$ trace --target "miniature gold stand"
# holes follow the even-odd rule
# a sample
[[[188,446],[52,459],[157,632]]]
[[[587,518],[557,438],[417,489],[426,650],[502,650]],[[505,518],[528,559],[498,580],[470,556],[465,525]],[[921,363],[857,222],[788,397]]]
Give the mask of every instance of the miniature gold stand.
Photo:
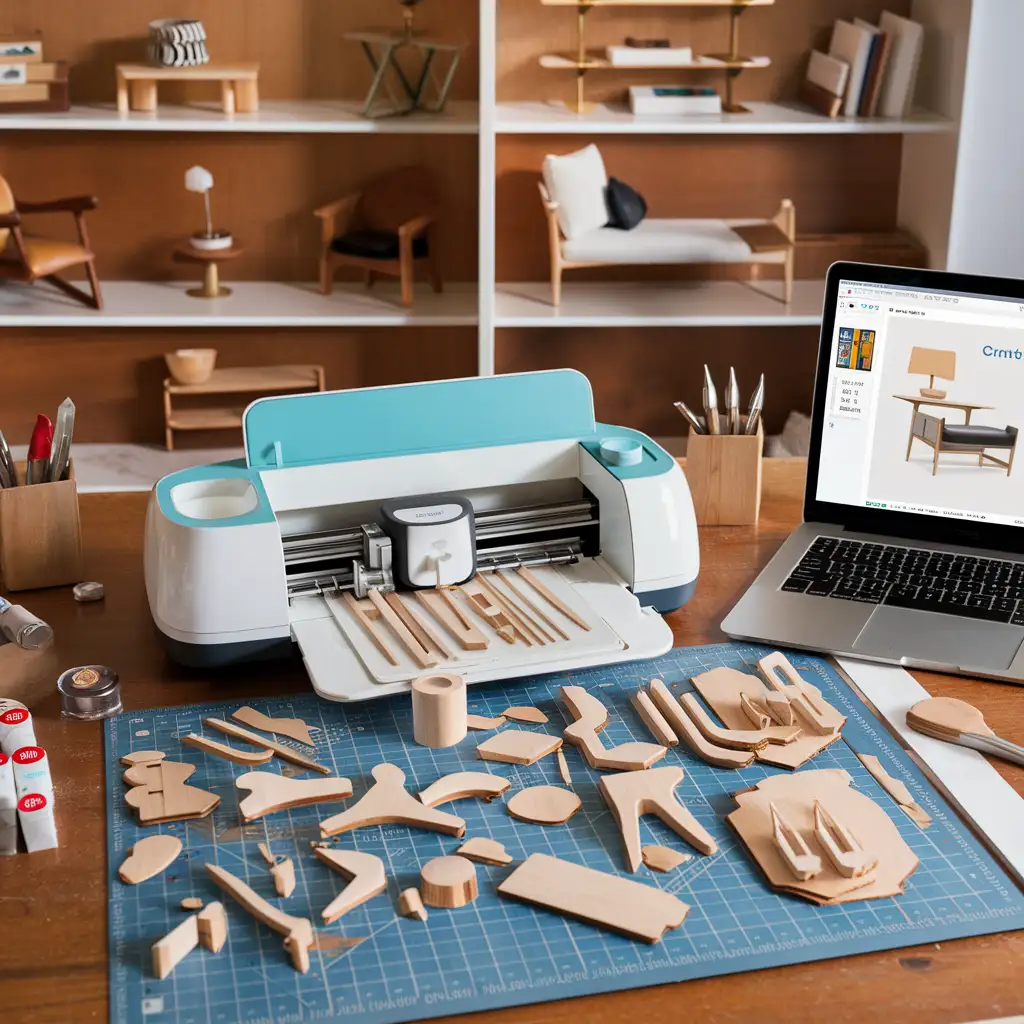
[[[187,289],[187,295],[194,297],[208,299],[224,297],[231,295],[231,289],[220,285],[218,263],[233,259],[241,255],[244,249],[235,243],[231,248],[219,250],[198,250],[186,242],[177,246],[174,251],[174,261],[179,262],[204,264],[204,277],[202,287]]]

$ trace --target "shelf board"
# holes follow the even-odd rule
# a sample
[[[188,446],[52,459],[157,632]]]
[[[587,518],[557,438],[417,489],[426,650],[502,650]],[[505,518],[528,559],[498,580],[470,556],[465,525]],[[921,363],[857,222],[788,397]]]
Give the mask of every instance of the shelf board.
[[[189,297],[185,290],[195,285],[187,281],[162,282],[102,281],[104,310],[95,312],[42,282],[32,286],[7,282],[0,286],[0,323],[5,327],[253,327],[474,326],[478,323],[476,283],[454,283],[446,286],[445,292],[437,296],[426,286],[418,286],[414,304],[409,310],[400,305],[397,285],[379,284],[371,291],[358,284],[336,283],[332,296],[321,295],[313,283],[225,282],[233,291],[229,297],[209,300]]]
[[[200,384],[179,384],[168,378],[164,390],[171,395],[241,394],[257,391],[317,390],[321,367],[309,365],[281,365],[276,366],[239,367],[216,369],[208,380]]]
[[[625,105],[601,104],[583,113],[577,113],[562,103],[554,102],[498,103],[496,117],[496,131],[500,134],[638,134],[663,135],[718,134],[915,134],[948,132],[954,129],[954,121],[927,111],[916,111],[906,118],[860,117],[828,118],[796,103],[762,102],[744,102],[750,113],[728,113],[687,116],[633,115]]]
[[[259,112],[249,114],[224,115],[218,103],[200,103],[189,105],[160,105],[154,113],[136,112],[120,115],[113,104],[73,105],[69,111],[56,113],[0,115],[0,132],[9,130],[245,133],[340,134],[476,134],[479,130],[478,106],[475,102],[451,101],[443,113],[418,112],[410,115],[371,120],[360,115],[361,101],[325,100],[261,100]]]
[[[772,6],[777,0],[541,0],[542,6],[567,7],[714,7],[749,7]]]
[[[176,409],[168,421],[168,426],[173,430],[181,431],[196,430],[214,430],[240,428],[242,424],[243,407],[232,407],[230,408]]]
[[[602,70],[625,71],[670,72],[685,70],[713,71],[718,70],[736,70],[769,67],[771,62],[768,56],[743,57],[735,60],[720,57],[700,56],[691,61],[668,66],[644,64],[629,64],[613,63],[606,58],[589,52],[587,56],[582,62],[576,56],[564,54],[544,54],[539,57],[540,66],[547,69],[566,70]]]
[[[564,281],[561,306],[550,305],[550,286],[547,282],[497,283],[495,298],[495,326],[537,328],[768,326],[808,326],[820,324],[825,284],[819,280],[795,281],[793,301],[788,306],[779,301],[781,281],[741,282],[724,281],[639,283],[578,282]]]

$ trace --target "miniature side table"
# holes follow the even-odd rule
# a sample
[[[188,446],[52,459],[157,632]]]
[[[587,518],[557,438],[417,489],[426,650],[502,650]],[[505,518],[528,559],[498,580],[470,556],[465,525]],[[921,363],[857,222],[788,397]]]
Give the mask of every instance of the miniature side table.
[[[201,287],[187,289],[187,294],[194,297],[207,299],[225,297],[231,294],[231,289],[220,285],[218,266],[220,262],[232,260],[242,254],[244,248],[234,243],[231,248],[218,250],[200,250],[193,247],[186,241],[176,246],[173,257],[176,262],[204,264],[204,279]]]
[[[207,81],[221,83],[222,109],[225,114],[258,112],[258,64],[210,64],[186,67],[169,67],[140,64],[118,64],[116,68],[117,94],[117,111],[123,115],[130,111],[155,112],[157,108],[157,81]]]

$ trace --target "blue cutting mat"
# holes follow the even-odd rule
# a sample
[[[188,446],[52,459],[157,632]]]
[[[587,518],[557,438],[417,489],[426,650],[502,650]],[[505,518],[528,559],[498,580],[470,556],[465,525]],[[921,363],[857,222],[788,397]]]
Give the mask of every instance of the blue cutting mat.
[[[457,911],[431,910],[427,924],[395,916],[398,891],[417,883],[419,867],[428,859],[454,851],[463,840],[397,826],[366,828],[337,837],[334,842],[380,855],[388,868],[388,890],[321,931],[308,975],[294,972],[283,953],[282,937],[259,924],[208,881],[202,864],[215,860],[274,901],[270,874],[256,847],[261,840],[296,861],[297,887],[281,908],[321,924],[320,912],[345,883],[311,856],[308,841],[319,838],[318,820],[355,801],[367,788],[371,766],[385,760],[401,766],[413,791],[458,770],[487,770],[512,779],[513,788],[560,781],[554,756],[528,768],[478,761],[474,749],[489,733],[472,733],[455,749],[436,751],[414,745],[408,697],[347,706],[320,701],[312,693],[253,704],[271,715],[294,715],[320,727],[318,758],[355,785],[349,802],[282,812],[240,828],[233,778],[247,769],[181,745],[177,737],[201,729],[202,716],[227,716],[238,702],[127,713],[108,721],[106,734],[111,1012],[113,1024],[256,1022],[267,1024],[358,1018],[364,1024],[384,1024],[756,969],[1024,927],[1024,897],[873,715],[823,659],[794,653],[795,666],[849,717],[842,737],[807,767],[846,769],[860,788],[886,809],[920,860],[903,896],[823,908],[771,892],[723,818],[734,805],[728,795],[780,770],[757,765],[741,771],[712,768],[674,748],[662,763],[683,763],[687,774],[677,793],[720,844],[715,857],[696,856],[668,875],[640,869],[635,878],[675,893],[692,907],[683,925],[652,947],[498,897],[493,889],[509,869],[477,865],[480,895],[474,903]],[[677,649],[657,660],[470,690],[470,712],[495,717],[511,704],[536,704],[550,716],[548,726],[506,726],[559,733],[564,723],[555,696],[568,681],[594,687],[611,714],[605,745],[650,738],[627,699],[640,683],[654,676],[689,690],[689,676],[718,665],[751,666],[768,648],[725,644]],[[182,838],[186,850],[165,874],[134,887],[119,883],[116,870],[136,839],[155,830],[136,826],[124,803],[119,757],[133,750],[156,748],[199,767],[191,782],[222,795],[211,820],[157,826]],[[534,851],[624,874],[618,831],[579,752],[565,749],[582,808],[564,827],[523,824],[508,816],[501,801],[463,800],[446,808],[467,820],[466,837],[489,836],[502,842],[517,862]],[[162,982],[150,976],[150,945],[183,919],[179,901],[189,895],[224,900],[229,918],[229,940],[220,955],[196,949]],[[877,754],[890,774],[902,779],[935,823],[923,832],[893,803],[856,758],[855,751]],[[682,841],[653,818],[644,818],[642,840],[687,849]]]

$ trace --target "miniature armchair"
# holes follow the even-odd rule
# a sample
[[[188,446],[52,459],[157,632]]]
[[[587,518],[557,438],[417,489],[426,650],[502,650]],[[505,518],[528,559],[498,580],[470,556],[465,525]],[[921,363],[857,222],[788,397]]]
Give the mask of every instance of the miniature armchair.
[[[364,270],[366,286],[371,288],[377,275],[383,274],[400,278],[402,306],[410,307],[413,301],[416,264],[424,265],[434,291],[439,294],[443,289],[439,268],[436,233],[438,206],[436,183],[432,175],[423,168],[408,167],[390,173],[368,184],[359,192],[325,205],[313,212],[321,221],[320,290],[325,295],[331,294],[335,270],[343,265]]]
[[[0,176],[0,278],[33,283],[40,279],[45,279],[76,300],[98,310],[102,308],[102,297],[84,220],[85,213],[98,205],[97,198],[85,196],[73,197],[37,203],[16,202],[7,181]],[[51,212],[66,212],[74,215],[79,243],[47,239],[26,234],[22,230],[23,216]],[[60,272],[83,264],[91,291],[87,292],[58,276]]]

